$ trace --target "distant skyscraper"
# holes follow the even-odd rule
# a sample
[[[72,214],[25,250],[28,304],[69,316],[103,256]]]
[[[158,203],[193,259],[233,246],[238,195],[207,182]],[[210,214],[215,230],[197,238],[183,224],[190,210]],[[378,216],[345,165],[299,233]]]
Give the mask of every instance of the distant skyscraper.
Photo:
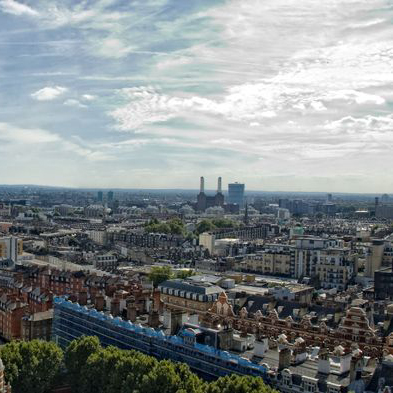
[[[244,197],[245,185],[237,182],[233,183],[228,184],[228,203],[238,204],[242,208],[244,204]]]
[[[114,195],[113,191],[109,191],[107,194],[107,199],[108,203],[113,202],[113,199]]]
[[[103,202],[103,193],[102,191],[98,191],[97,194],[97,201],[99,202]]]
[[[327,202],[332,202],[333,198],[332,194],[330,193],[328,194],[327,195]]]
[[[389,199],[390,199],[388,194],[383,194],[381,197],[381,202],[384,203],[389,203]]]

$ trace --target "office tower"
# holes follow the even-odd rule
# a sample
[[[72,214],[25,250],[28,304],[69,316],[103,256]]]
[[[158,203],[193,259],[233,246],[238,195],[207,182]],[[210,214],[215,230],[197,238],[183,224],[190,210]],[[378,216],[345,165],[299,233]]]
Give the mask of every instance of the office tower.
[[[328,193],[327,196],[327,202],[332,202],[333,198],[331,193]]]
[[[107,194],[107,202],[109,203],[113,202],[113,198],[114,194],[113,191],[109,191]]]
[[[97,194],[97,201],[99,202],[103,202],[103,193],[102,191],[98,191]]]
[[[232,183],[228,184],[228,203],[240,205],[238,206],[243,207],[244,203],[244,197],[245,185],[241,183],[235,182],[236,183]]]
[[[388,194],[383,194],[381,197],[381,202],[384,203],[389,203],[390,199]]]

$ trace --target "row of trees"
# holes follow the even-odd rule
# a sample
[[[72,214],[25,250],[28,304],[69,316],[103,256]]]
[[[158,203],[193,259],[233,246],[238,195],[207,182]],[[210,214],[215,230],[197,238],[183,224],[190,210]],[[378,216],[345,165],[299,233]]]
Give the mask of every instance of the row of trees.
[[[148,233],[161,233],[177,235],[184,235],[186,231],[182,220],[176,218],[166,222],[161,222],[154,218],[145,225],[145,231]]]
[[[64,353],[55,343],[35,340],[30,342],[12,342],[1,347],[0,352],[5,368],[6,381],[10,382],[14,393],[46,393],[65,382],[70,385],[73,393],[274,393],[273,389],[264,384],[261,378],[249,377],[234,375],[223,377],[209,383],[204,381],[191,371],[187,365],[166,360],[161,361],[136,351],[123,350],[113,347],[102,348],[97,337],[82,337],[72,341]]]
[[[186,229],[182,220],[176,218],[166,222],[162,222],[156,219],[153,219],[146,223],[145,228],[146,233],[161,233],[179,235],[186,235]],[[239,226],[239,224],[229,219],[221,218],[216,218],[212,219],[205,219],[198,223],[194,232],[195,233],[189,233],[187,234],[190,239],[194,236],[199,234],[205,232],[216,229],[227,228],[234,228]]]
[[[240,224],[232,220],[224,218],[215,218],[213,219],[205,219],[199,222],[196,227],[195,233],[198,235],[201,233],[206,232],[217,229],[230,228],[235,228],[239,226]]]

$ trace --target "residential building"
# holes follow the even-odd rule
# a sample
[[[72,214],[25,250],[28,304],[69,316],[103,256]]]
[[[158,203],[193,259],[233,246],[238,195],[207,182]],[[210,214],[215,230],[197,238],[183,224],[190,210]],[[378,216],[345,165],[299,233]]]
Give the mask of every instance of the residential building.
[[[369,246],[369,251],[366,260],[366,265],[365,276],[373,278],[375,271],[381,269],[382,263],[384,256],[385,244],[384,240],[374,239],[370,247]]]
[[[18,259],[18,256],[22,255],[23,251],[23,240],[13,236],[8,236],[10,237],[4,237],[0,238],[0,260],[2,259],[6,259],[10,260],[14,263],[16,263]]]
[[[204,248],[208,250],[210,255],[213,255],[215,252],[215,235],[207,232],[206,232],[199,234],[199,245],[203,246]]]
[[[375,271],[374,274],[374,291],[376,300],[383,300],[387,299],[389,300],[393,300],[393,263],[391,267],[385,267]]]
[[[118,264],[116,255],[115,255],[109,253],[102,255],[96,255],[93,260],[93,264],[95,268],[102,270],[112,270],[117,268]]]
[[[38,339],[43,340],[50,341],[51,337],[52,324],[53,316],[53,309],[50,310],[39,312],[29,315],[27,315],[22,318],[21,331],[21,339],[27,341]]]
[[[179,309],[187,312],[201,314],[207,312],[222,291],[222,288],[207,282],[196,282],[190,279],[185,280],[177,279],[167,280],[159,285],[160,295],[160,299],[163,303],[165,308],[170,309]]]
[[[3,293],[0,297],[0,336],[8,340],[19,339],[21,336],[21,325],[22,317],[24,316],[28,306],[27,304],[22,302],[20,298],[15,294],[11,294]]]
[[[316,264],[315,271],[320,283],[321,287],[326,289],[335,288],[340,291],[344,291],[347,287],[349,281],[355,276],[357,268],[357,255],[353,255],[349,249],[332,248],[323,250],[321,252],[319,260]]]
[[[93,230],[87,232],[90,239],[96,243],[103,246],[106,245],[107,241],[107,232],[104,230]]]
[[[316,266],[321,261],[322,250],[329,248],[340,248],[343,244],[343,240],[332,238],[326,239],[318,237],[308,236],[298,236],[293,239],[293,243],[295,248],[295,254],[294,263],[291,269],[291,275],[296,278],[305,277],[314,277],[317,275]]]
[[[255,254],[250,254],[246,255],[239,265],[240,269],[244,271],[248,271],[260,274],[285,275],[290,275],[295,253],[293,247],[282,245],[268,245],[265,250],[256,252]]]

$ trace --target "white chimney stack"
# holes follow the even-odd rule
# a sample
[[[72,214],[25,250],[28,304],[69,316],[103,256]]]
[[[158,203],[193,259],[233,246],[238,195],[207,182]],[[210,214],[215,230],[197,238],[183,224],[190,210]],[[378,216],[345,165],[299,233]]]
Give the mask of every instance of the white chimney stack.
[[[200,179],[200,193],[204,193],[204,178],[203,175]]]

